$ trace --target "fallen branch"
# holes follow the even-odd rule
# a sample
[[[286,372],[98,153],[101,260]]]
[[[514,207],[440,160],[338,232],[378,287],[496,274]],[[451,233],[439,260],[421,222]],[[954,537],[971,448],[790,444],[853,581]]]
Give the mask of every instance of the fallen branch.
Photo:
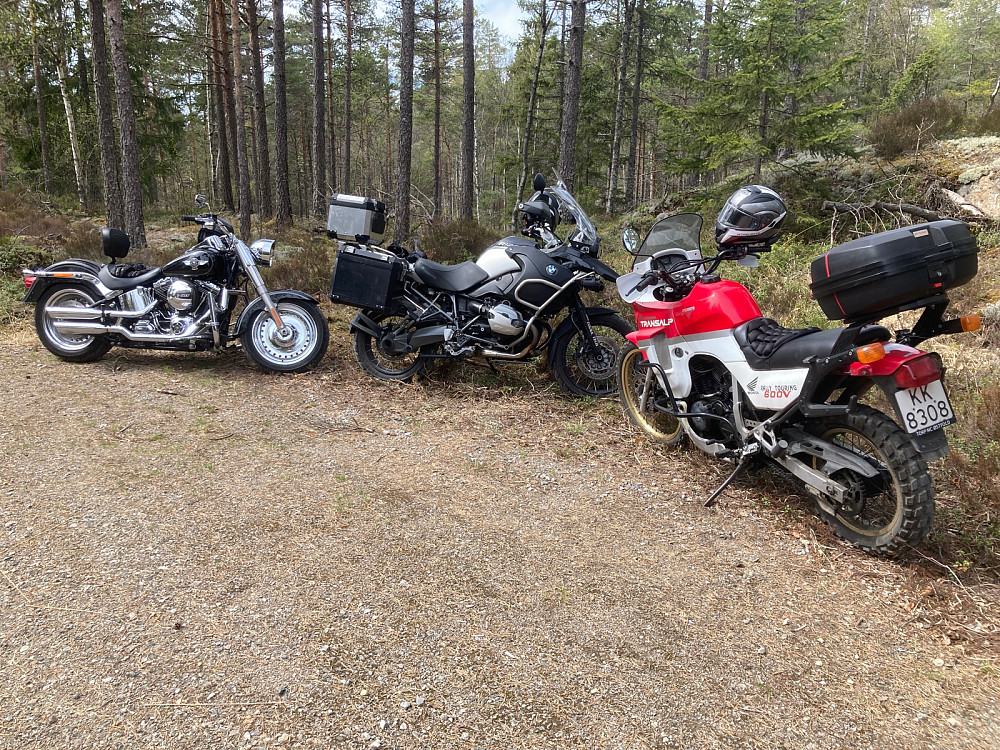
[[[852,213],[856,213],[864,209],[879,209],[894,213],[904,213],[930,221],[938,220],[942,218],[938,213],[912,204],[902,203],[892,203],[881,201],[874,201],[866,203],[847,203],[835,201],[823,201],[822,210],[827,211],[838,211]]]

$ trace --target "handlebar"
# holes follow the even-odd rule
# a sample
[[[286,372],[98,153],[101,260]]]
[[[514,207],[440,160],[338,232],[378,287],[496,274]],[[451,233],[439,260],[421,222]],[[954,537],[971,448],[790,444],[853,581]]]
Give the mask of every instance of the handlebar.
[[[189,215],[181,215],[181,221],[198,223],[198,217]]]

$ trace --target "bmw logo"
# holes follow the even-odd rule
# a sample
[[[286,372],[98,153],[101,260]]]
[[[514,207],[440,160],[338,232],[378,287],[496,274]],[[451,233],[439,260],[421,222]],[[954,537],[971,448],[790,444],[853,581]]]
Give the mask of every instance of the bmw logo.
[[[554,276],[557,272],[557,267],[553,265],[549,264],[545,269],[548,274]]]

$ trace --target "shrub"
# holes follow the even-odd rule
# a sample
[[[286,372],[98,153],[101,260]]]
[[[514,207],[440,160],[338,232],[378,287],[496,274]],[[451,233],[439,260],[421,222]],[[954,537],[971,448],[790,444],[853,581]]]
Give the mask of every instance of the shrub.
[[[23,242],[15,237],[0,237],[0,275],[19,276],[20,269],[26,267],[44,267],[52,262],[52,254],[48,251]]]
[[[987,112],[972,122],[970,126],[971,133],[978,135],[1000,135],[1000,108]]]
[[[884,158],[893,158],[902,154],[919,151],[920,147],[932,140],[956,134],[964,122],[964,114],[961,107],[958,103],[942,97],[926,99],[912,105],[879,118],[872,126],[869,138],[876,154]]]
[[[431,259],[441,263],[458,263],[474,257],[500,238],[494,230],[484,227],[473,220],[442,222],[430,225],[427,229],[423,238],[423,249]]]
[[[303,246],[288,245],[279,241],[276,245],[276,255],[273,266],[266,272],[265,280],[270,289],[294,289],[317,295],[324,295],[328,292],[331,279],[333,262],[331,248],[336,248],[332,244],[318,239],[314,239]]]

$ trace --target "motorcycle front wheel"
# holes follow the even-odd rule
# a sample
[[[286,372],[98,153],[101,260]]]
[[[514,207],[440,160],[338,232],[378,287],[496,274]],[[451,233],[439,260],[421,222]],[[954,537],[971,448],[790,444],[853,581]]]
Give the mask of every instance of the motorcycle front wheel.
[[[628,342],[626,335],[634,330],[621,316],[610,313],[601,313],[590,318],[590,326],[593,332],[593,340],[584,330],[574,329],[552,342],[551,359],[555,378],[565,389],[577,395],[599,398],[614,395],[618,389],[617,364],[619,353]]]
[[[810,431],[818,437],[850,451],[870,464],[879,474],[874,477],[866,477],[849,469],[841,469],[831,474],[832,478],[849,489],[848,495],[833,514],[819,509],[820,515],[839,537],[867,551],[879,554],[894,554],[906,547],[917,545],[929,532],[934,516],[934,492],[925,461],[913,445],[906,433],[891,419],[879,411],[866,406],[859,406],[850,414],[818,420],[808,425]],[[813,468],[823,471],[822,459],[813,458]]]
[[[410,320],[404,315],[387,311],[383,312],[367,311],[367,315],[378,327],[379,335],[377,339],[367,332],[357,329],[353,333],[353,342],[356,359],[363,370],[372,377],[382,380],[407,382],[417,375],[425,371],[428,363],[427,358],[421,356],[419,350],[411,353],[401,354],[390,353],[381,346],[383,340],[400,327],[410,325]]]
[[[621,350],[617,365],[619,396],[624,410],[631,422],[649,438],[657,442],[673,446],[681,443],[684,438],[684,432],[679,419],[654,408],[657,401],[666,395],[652,369],[647,367],[641,367],[644,358],[641,350],[630,342]]]
[[[325,355],[329,339],[328,325],[318,305],[291,301],[279,302],[276,306],[283,325],[280,329],[267,310],[263,309],[250,321],[241,337],[242,346],[248,358],[262,370],[281,373],[303,372],[315,366]]]
[[[48,307],[90,307],[97,301],[98,297],[90,288],[81,284],[69,284],[50,287],[43,292],[35,307],[35,322],[37,334],[42,344],[52,353],[64,360],[74,362],[91,362],[101,358],[109,351],[112,345],[105,334],[94,335],[65,332],[56,328],[54,319],[48,314]]]

